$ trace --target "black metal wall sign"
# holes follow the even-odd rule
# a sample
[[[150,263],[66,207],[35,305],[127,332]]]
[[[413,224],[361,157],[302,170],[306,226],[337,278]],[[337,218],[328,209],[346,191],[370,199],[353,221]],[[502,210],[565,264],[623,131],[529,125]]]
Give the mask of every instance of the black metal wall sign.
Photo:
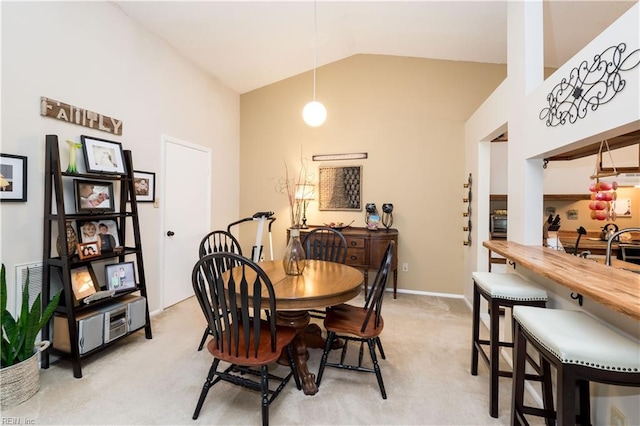
[[[626,81],[621,74],[636,67],[640,62],[640,49],[635,50],[625,56],[626,43],[621,43],[616,46],[612,46],[604,50],[601,54],[595,55],[592,64],[584,61],[570,71],[568,78],[563,78],[547,96],[549,106],[542,109],[539,115],[540,120],[544,120],[547,126],[552,127],[574,122],[585,117],[589,109],[593,111],[597,110],[599,106],[609,102],[626,87]]]
[[[122,121],[111,117],[68,104],[45,97],[40,97],[40,114],[44,116],[98,130],[103,131],[117,135],[122,135],[123,125]]]

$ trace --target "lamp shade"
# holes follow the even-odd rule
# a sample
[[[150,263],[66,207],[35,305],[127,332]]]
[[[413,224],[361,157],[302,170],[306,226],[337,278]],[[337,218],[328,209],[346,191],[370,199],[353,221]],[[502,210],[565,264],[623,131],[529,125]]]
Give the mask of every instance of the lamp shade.
[[[310,184],[297,184],[294,197],[296,200],[310,200],[314,199],[314,185]]]
[[[306,104],[303,110],[303,118],[306,124],[312,127],[317,127],[323,124],[326,119],[327,115],[326,109],[323,104],[317,101],[313,101]]]

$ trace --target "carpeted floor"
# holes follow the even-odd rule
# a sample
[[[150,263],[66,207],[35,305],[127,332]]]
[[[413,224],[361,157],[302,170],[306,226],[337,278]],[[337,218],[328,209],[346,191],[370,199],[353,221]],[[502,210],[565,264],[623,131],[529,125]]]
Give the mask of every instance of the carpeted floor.
[[[476,377],[470,375],[471,312],[465,300],[402,294],[395,301],[390,294],[385,297],[383,309],[385,329],[381,337],[387,359],[380,361],[388,399],[383,401],[374,375],[326,368],[319,392],[314,396],[305,396],[291,381],[270,408],[271,425],[505,425],[509,423],[511,379],[501,378],[499,420],[488,415],[488,371],[482,362]],[[3,410],[2,417],[26,425],[75,424],[144,425],[148,424],[185,425],[257,425],[261,423],[260,394],[225,383],[218,384],[211,389],[198,419],[194,421],[191,417],[211,361],[209,352],[196,352],[205,324],[196,300],[191,298],[152,317],[153,340],[145,340],[143,330],[121,340],[111,347],[83,360],[83,378],[74,380],[70,362],[61,359],[41,372],[41,389],[34,397],[20,405]],[[310,349],[309,369],[316,374],[321,353],[320,349]],[[360,296],[352,304],[362,304]]]

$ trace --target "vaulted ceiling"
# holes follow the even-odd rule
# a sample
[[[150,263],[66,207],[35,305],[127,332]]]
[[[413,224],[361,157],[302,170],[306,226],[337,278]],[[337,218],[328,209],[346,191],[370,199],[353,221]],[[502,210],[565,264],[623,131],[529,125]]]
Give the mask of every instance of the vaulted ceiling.
[[[314,2],[310,1],[112,1],[116,6],[142,26],[163,39],[184,56],[226,85],[241,94],[310,70],[314,65],[314,50],[316,35],[314,24]],[[357,54],[373,54],[492,63],[507,63],[507,1],[456,0],[436,1],[337,1],[319,0],[315,5],[317,12],[317,66],[326,64]],[[632,6],[636,0],[579,1],[545,0],[543,12],[545,35],[544,47],[545,67],[557,67],[563,64]]]

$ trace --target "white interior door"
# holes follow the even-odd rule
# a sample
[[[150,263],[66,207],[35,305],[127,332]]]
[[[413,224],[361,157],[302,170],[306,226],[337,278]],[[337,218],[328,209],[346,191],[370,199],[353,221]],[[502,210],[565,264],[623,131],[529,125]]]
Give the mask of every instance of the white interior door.
[[[190,275],[198,257],[198,247],[201,240],[210,230],[211,204],[211,149],[192,144],[163,135],[165,174],[164,214],[163,299],[163,309],[194,295]]]

